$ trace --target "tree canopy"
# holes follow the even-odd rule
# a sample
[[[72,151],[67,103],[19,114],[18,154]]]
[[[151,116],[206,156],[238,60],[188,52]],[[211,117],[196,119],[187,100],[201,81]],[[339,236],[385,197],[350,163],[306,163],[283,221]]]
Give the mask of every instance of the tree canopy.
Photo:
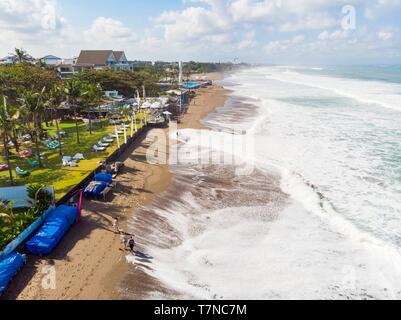
[[[28,63],[22,63],[18,64],[0,66],[0,96],[7,96],[11,104],[15,103],[21,93],[27,90],[36,91],[41,91],[45,87],[50,88],[61,81],[56,71],[43,68],[39,66]]]

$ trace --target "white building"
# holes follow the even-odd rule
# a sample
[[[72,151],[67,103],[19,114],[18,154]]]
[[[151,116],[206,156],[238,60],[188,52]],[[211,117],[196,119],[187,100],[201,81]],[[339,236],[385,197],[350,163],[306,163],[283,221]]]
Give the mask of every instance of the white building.
[[[61,64],[63,60],[60,58],[53,55],[48,55],[44,57],[39,59],[41,62],[47,65],[51,66],[55,66]]]

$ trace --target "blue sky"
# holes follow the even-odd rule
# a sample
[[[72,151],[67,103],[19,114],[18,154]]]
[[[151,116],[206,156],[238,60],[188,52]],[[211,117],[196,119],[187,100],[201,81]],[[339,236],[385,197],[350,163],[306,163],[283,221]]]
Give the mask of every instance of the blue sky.
[[[80,49],[106,49],[125,50],[129,59],[166,60],[232,61],[237,58],[242,61],[283,64],[374,64],[401,63],[401,0],[150,0],[146,1],[116,0],[0,0],[0,56],[4,56],[16,47],[22,47],[36,56],[52,54],[67,58],[78,55]]]

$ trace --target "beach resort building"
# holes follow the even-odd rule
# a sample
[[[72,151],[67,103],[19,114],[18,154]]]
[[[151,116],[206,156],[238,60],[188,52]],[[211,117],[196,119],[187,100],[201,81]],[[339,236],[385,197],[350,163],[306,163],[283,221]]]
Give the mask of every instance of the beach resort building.
[[[49,66],[54,66],[58,65],[62,63],[62,59],[53,55],[48,55],[44,57],[39,59],[39,61]]]
[[[19,63],[18,62],[18,58],[16,55],[12,54],[9,55],[3,58],[0,58],[0,65],[15,64]],[[31,56],[30,55],[26,55],[26,62],[32,63],[36,63],[37,60]]]
[[[74,64],[63,63],[58,65],[57,66],[57,70],[59,74],[62,79],[67,79],[72,77],[76,72]]]
[[[13,64],[14,64],[16,60],[16,56],[12,55],[9,55],[0,59],[0,65]]]
[[[106,69],[112,69],[116,71],[121,70],[131,70],[131,66],[126,57],[124,51],[100,50],[83,50],[80,54],[75,65],[77,70],[81,70],[87,68],[91,68],[99,70]]]

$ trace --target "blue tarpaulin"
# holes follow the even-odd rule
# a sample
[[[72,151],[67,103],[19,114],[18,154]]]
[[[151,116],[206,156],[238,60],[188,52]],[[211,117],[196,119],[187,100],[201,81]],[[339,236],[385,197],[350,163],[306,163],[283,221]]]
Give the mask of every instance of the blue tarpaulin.
[[[182,87],[186,89],[195,89],[203,86],[204,84],[205,83],[197,82],[187,82],[183,84]]]
[[[0,294],[2,294],[12,279],[25,262],[25,256],[21,255],[17,253],[13,253],[9,255],[4,259],[0,261]]]
[[[63,205],[58,207],[51,213],[37,233],[26,243],[26,246],[29,251],[30,252],[35,255],[46,255],[52,252],[53,250],[60,241],[71,226],[78,218],[78,207],[65,206]]]
[[[86,197],[91,197],[96,198],[100,197],[101,193],[105,190],[108,185],[108,183],[104,182],[100,182],[94,181],[90,183],[84,191],[85,198]]]
[[[98,173],[100,174],[96,174],[95,179],[95,181],[100,182],[104,182],[110,184],[112,183],[113,179],[112,175],[108,174]]]

